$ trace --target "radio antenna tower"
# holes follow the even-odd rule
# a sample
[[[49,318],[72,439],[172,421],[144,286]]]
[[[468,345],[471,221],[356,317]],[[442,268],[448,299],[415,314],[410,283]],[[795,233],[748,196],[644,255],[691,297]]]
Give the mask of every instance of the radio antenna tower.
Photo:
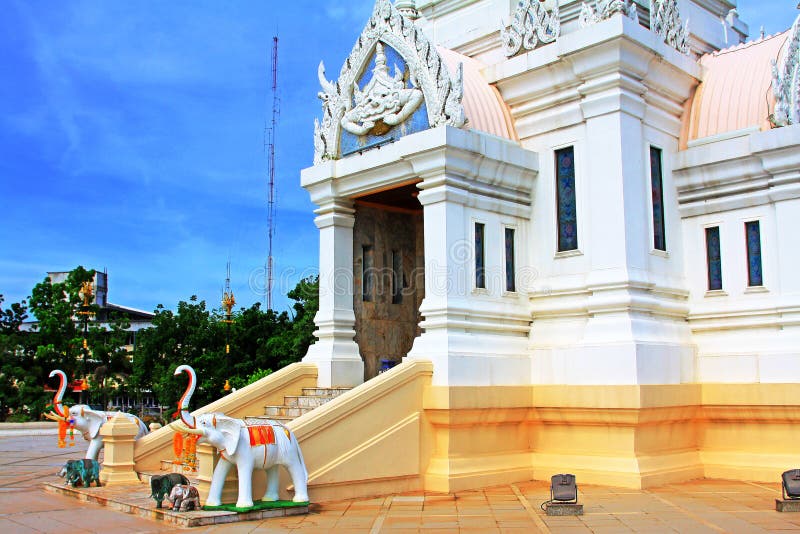
[[[278,36],[273,36],[272,63],[272,111],[271,126],[269,130],[268,155],[269,188],[268,195],[268,256],[266,274],[266,299],[267,309],[272,309],[273,305],[272,297],[274,278],[273,240],[275,232],[275,210],[276,196],[275,173],[275,154],[276,130],[279,111],[279,102],[277,90],[278,56]]]

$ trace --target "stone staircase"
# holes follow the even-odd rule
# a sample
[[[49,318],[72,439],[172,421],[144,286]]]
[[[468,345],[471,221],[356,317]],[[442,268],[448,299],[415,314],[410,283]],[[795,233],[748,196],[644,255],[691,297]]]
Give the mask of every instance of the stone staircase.
[[[282,422],[288,422],[324,404],[350,390],[350,388],[316,388],[302,388],[302,395],[296,396],[284,396],[284,404],[280,406],[265,406],[264,415],[248,416],[244,419],[248,421],[271,420]],[[176,463],[172,460],[161,460],[161,473],[169,472],[182,473],[190,478],[196,473],[190,466]],[[141,475],[148,477],[155,473],[141,473]]]
[[[257,418],[270,419],[283,422],[288,422],[326,403],[344,393],[350,390],[347,388],[302,388],[303,394],[298,396],[285,396],[283,406],[265,406],[265,416]]]

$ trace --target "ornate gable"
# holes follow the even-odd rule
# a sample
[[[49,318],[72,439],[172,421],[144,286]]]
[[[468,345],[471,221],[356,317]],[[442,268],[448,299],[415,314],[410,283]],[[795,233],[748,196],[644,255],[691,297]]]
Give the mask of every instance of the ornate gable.
[[[323,121],[315,120],[315,164],[341,157],[343,139],[364,149],[393,140],[389,134],[399,128],[401,135],[422,129],[444,125],[463,126],[466,120],[462,105],[463,85],[461,67],[453,80],[434,46],[414,23],[388,0],[377,0],[371,17],[344,64],[337,81],[327,81],[324,64],[320,63],[318,75],[323,90],[318,95],[322,101]],[[413,127],[404,129],[406,123],[414,121]],[[413,120],[424,112],[423,120]]]
[[[773,60],[772,64],[773,76],[772,87],[776,100],[774,112],[770,119],[774,126],[785,126],[795,124],[800,124],[800,16],[798,16],[790,31],[790,35],[785,46],[785,51],[779,61]]]

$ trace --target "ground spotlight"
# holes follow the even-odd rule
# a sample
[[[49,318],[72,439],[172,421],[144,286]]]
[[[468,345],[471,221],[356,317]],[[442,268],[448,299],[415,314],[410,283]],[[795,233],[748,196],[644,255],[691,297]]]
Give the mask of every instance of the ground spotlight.
[[[577,503],[577,487],[575,474],[559,474],[551,477],[551,484],[550,488],[551,496],[551,502],[568,503]]]
[[[550,495],[550,499],[541,505],[542,509],[549,515],[563,516],[564,515],[582,515],[583,511],[583,505],[578,503],[576,476],[572,474],[558,474],[551,477]]]
[[[782,500],[776,500],[776,510],[780,512],[796,512],[800,511],[800,469],[794,469],[783,472],[781,476],[782,482]]]
[[[789,499],[800,499],[800,469],[786,470],[782,475],[782,487],[784,500]]]

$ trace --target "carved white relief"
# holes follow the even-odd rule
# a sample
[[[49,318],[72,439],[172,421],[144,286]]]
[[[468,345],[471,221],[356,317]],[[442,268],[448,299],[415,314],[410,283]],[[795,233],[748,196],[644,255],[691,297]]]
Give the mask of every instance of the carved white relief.
[[[595,0],[594,7],[585,2],[582,3],[579,21],[581,27],[586,27],[607,19],[616,14],[621,13],[637,23],[639,23],[638,8],[633,0],[629,5],[627,0]]]
[[[773,79],[772,84],[773,93],[776,99],[774,112],[770,119],[774,126],[785,126],[795,124],[800,124],[800,15],[793,24],[784,52],[779,61],[772,60]]]
[[[369,134],[382,135],[411,117],[424,100],[423,92],[415,87],[416,81],[411,77],[412,88],[406,88],[403,72],[395,65],[395,76],[390,76],[383,46],[379,41],[376,46],[375,67],[372,73],[372,77],[362,92],[357,85],[353,85],[354,97],[354,106],[346,112],[340,123],[345,130],[359,136]]]
[[[319,64],[318,75],[323,90],[319,94],[323,110],[322,121],[315,120],[315,164],[338,157],[341,128],[352,133],[399,124],[411,116],[424,100],[430,127],[445,125],[464,126],[466,119],[461,101],[463,97],[463,68],[460,64],[455,77],[451,76],[435,47],[415,24],[395,7],[390,0],[376,0],[372,15],[342,67],[337,81],[327,81],[323,62]],[[363,91],[358,89],[357,81],[374,54],[383,55],[383,45],[393,48],[406,62],[412,87],[408,88],[398,79],[404,75],[396,70],[394,77],[390,76],[386,65],[378,67],[378,56],[373,77]],[[396,103],[392,96],[380,97],[382,91],[387,91],[391,87],[397,90]],[[375,111],[383,106],[383,111],[372,115],[366,111],[371,105]]]
[[[500,34],[506,56],[511,57],[523,50],[534,50],[538,43],[547,44],[554,42],[560,36],[560,19],[557,1],[552,12],[548,12],[540,0],[520,0],[508,30],[501,29]]]
[[[677,4],[677,0],[650,0],[650,29],[658,35],[663,37],[666,43],[686,55],[690,55],[689,36],[689,20],[684,25],[681,19]]]

